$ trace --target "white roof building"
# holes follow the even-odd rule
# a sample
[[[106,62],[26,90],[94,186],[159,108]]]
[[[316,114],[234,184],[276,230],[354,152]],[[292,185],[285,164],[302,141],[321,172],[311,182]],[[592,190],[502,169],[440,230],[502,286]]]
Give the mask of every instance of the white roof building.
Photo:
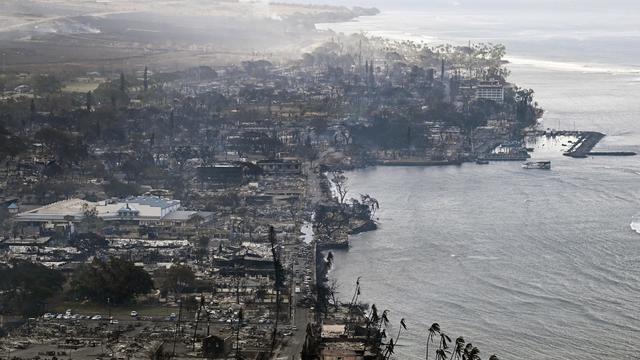
[[[73,199],[65,200],[46,205],[42,207],[21,213],[16,216],[16,221],[27,222],[56,223],[78,222],[82,220],[86,211],[95,210],[98,216],[106,221],[131,220],[149,222],[177,219],[184,220],[197,212],[178,211],[181,201],[149,196],[139,196],[116,201],[92,202],[80,199]]]

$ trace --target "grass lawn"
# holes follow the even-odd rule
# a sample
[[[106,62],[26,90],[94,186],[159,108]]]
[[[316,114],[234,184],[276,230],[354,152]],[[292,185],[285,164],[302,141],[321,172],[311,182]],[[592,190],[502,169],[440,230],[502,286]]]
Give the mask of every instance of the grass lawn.
[[[65,92],[71,92],[86,93],[90,91],[94,91],[101,83],[102,82],[95,81],[93,82],[73,82],[66,84],[62,90]]]

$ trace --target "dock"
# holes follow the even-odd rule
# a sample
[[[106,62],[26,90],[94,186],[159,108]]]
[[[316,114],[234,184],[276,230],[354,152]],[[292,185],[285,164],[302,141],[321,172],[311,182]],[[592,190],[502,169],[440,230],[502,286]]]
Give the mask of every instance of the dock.
[[[478,157],[478,160],[495,161],[526,161],[531,157],[528,153],[524,152],[520,152],[516,153],[492,153],[483,155]]]
[[[591,156],[634,156],[638,154],[636,152],[626,151],[604,151],[602,152],[589,152],[588,155]]]
[[[577,132],[578,139],[563,155],[572,157],[577,158],[584,158],[590,155],[591,151],[605,135],[601,133],[597,132]]]

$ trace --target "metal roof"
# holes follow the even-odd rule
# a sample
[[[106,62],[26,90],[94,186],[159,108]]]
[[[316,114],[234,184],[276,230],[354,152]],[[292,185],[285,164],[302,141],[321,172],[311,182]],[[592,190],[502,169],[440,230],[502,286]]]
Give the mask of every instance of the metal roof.
[[[149,206],[154,207],[159,207],[163,209],[171,207],[180,204],[180,200],[171,200],[159,197],[145,196],[138,196],[132,197],[126,199],[126,203],[132,203],[136,204]]]

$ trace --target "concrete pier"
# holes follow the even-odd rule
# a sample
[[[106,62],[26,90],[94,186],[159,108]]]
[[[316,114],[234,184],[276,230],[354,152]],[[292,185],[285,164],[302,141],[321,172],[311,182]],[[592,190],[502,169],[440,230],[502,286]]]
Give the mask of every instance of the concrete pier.
[[[588,156],[591,151],[605,135],[601,133],[597,132],[579,132],[577,141],[562,155],[578,158],[584,158]]]

